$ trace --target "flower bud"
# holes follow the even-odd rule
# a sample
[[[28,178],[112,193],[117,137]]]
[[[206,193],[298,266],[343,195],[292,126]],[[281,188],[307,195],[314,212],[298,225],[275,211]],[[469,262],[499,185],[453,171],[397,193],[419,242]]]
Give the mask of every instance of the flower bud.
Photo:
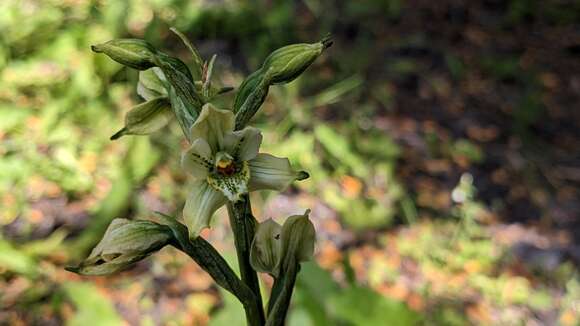
[[[311,210],[307,210],[303,215],[296,215],[288,217],[282,228],[281,235],[281,240],[283,245],[284,259],[287,259],[289,254],[299,262],[307,261],[312,259],[314,252],[314,246],[316,238],[314,227],[308,216]]]
[[[158,52],[151,44],[139,39],[116,39],[100,44],[91,46],[92,51],[99,53],[104,53],[112,59],[126,66],[139,70],[145,70],[155,66],[156,58]]]
[[[67,270],[84,275],[107,275],[120,271],[141,260],[168,244],[173,239],[173,234],[169,227],[149,221],[139,220],[133,221],[125,219],[114,219],[107,229],[102,239],[92,251],[88,258],[77,267],[68,267]]]
[[[145,102],[134,107],[125,115],[125,126],[111,137],[110,140],[115,140],[125,135],[146,135],[158,130],[166,125],[170,121],[173,116],[170,103],[167,97],[159,97],[146,102]]]
[[[300,44],[294,44],[283,47],[272,52],[266,59],[261,69],[271,78],[271,83],[274,84],[288,83],[296,78],[307,68],[312,64],[317,57],[321,54],[323,50],[330,46],[331,42],[327,39],[326,39],[317,43],[309,44],[304,43]]]
[[[257,228],[254,239],[251,245],[250,256],[250,263],[254,270],[260,272],[269,273],[274,276],[278,276],[278,267],[281,255],[282,243],[280,239],[280,234],[282,227],[270,218],[257,226]]]
[[[310,210],[308,210],[302,215],[289,216],[282,226],[270,219],[258,225],[251,247],[250,254],[250,263],[256,271],[268,273],[275,277],[279,276],[283,267],[283,271],[290,262],[297,263],[311,260],[314,252],[315,234],[314,227],[308,217]]]

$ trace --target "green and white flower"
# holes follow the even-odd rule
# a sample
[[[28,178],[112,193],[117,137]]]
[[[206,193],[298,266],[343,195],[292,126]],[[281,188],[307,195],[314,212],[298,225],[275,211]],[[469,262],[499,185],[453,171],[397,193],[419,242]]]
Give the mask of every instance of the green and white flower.
[[[248,126],[242,130],[234,131],[235,119],[232,111],[217,109],[210,104],[206,104],[195,123],[191,127],[191,137],[192,145],[182,156],[182,166],[191,174],[194,179],[191,192],[188,196],[183,212],[184,221],[188,227],[191,239],[197,237],[202,229],[209,227],[210,220],[215,211],[229,201],[234,202],[239,201],[242,195],[252,191],[266,189],[282,191],[294,180],[303,180],[309,176],[306,172],[293,170],[287,158],[280,158],[267,154],[258,152],[263,137],[258,129]]]

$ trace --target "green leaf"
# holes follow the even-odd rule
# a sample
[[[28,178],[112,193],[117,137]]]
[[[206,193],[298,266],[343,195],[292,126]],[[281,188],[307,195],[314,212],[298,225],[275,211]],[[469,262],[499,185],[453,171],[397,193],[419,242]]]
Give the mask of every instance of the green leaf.
[[[259,74],[253,77],[251,84],[247,84],[242,91],[249,93],[245,99],[244,99],[236,113],[236,121],[235,130],[241,130],[246,125],[259,109],[265,100],[269,90],[269,85],[271,84],[269,75],[265,74]],[[236,98],[236,102],[243,100]]]
[[[259,85],[263,78],[263,72],[260,68],[259,70],[255,71],[248,76],[244,80],[238,89],[234,102],[234,112],[237,113],[240,109],[246,100],[258,85]]]
[[[5,240],[0,237],[0,269],[2,269],[30,276],[34,276],[38,273],[36,261],[31,256],[20,250],[16,248],[9,242]]]
[[[170,30],[178,36],[189,50],[191,52],[193,61],[194,75],[197,80],[201,79],[202,72],[203,66],[203,60],[195,46],[192,44],[188,38],[174,27],[171,27]]]
[[[331,310],[339,319],[357,326],[378,325],[397,325],[401,326],[412,325],[417,325],[422,317],[408,308],[405,304],[388,299],[368,288],[359,286],[346,289],[338,295],[330,298]]]
[[[171,86],[169,90],[169,98],[175,114],[186,137],[189,137],[189,129],[199,114],[204,103],[200,95],[197,91],[190,72],[186,65],[181,60],[165,55],[159,55],[158,58],[159,67],[163,72]]]
[[[210,98],[211,84],[211,78],[212,80],[214,66],[217,55],[214,54],[210,60],[204,77],[202,88],[202,96],[204,96],[204,98]]]
[[[314,325],[328,325],[335,324],[329,312],[329,303],[331,297],[338,295],[340,288],[338,284],[332,277],[329,272],[323,269],[314,262],[301,263],[301,269],[297,281],[296,292],[294,300],[296,308],[303,308],[308,314]],[[293,322],[293,315],[289,315],[289,323]]]
[[[351,147],[347,139],[342,135],[336,132],[330,127],[324,124],[320,124],[314,129],[315,136],[328,152],[341,163],[351,168],[351,169],[357,176],[366,177],[368,173],[365,162],[351,150]]]
[[[88,283],[74,282],[64,283],[64,290],[68,297],[72,302],[76,308],[76,312],[72,318],[67,321],[67,326],[83,326],[87,325],[102,326],[123,325],[125,323],[117,313],[112,303],[109,299],[99,292],[97,288],[93,285]]]

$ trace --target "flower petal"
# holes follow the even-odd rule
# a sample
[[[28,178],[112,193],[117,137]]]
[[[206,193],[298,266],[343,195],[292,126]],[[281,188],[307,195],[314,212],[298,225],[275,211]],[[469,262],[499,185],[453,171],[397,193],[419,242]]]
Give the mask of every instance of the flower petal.
[[[303,171],[294,171],[291,166],[289,160],[286,158],[280,158],[270,155],[271,154],[260,153],[253,159],[249,161],[250,173],[250,178],[248,186],[250,191],[266,189],[282,191],[289,186],[290,183],[296,180],[302,180],[307,178],[308,174]]]
[[[248,161],[256,157],[257,154],[262,141],[262,134],[258,129],[251,127],[247,127],[242,130],[229,133],[225,136],[224,142],[226,151],[232,155],[235,159],[243,161]]]
[[[234,115],[232,111],[218,109],[208,103],[204,105],[202,111],[190,130],[191,134],[191,140],[193,141],[198,138],[202,138],[206,140],[214,153],[220,151],[224,146],[224,135],[234,130]]]
[[[213,159],[211,150],[210,146],[206,140],[202,138],[198,138],[193,142],[191,147],[187,151],[183,152],[181,160],[182,167],[196,179],[200,180],[206,178],[213,164]]]
[[[188,228],[190,238],[192,239],[196,238],[203,229],[209,227],[211,218],[216,210],[228,201],[222,193],[214,189],[205,181],[197,181],[191,186],[193,187],[188,196],[183,211],[183,218],[185,223]]]

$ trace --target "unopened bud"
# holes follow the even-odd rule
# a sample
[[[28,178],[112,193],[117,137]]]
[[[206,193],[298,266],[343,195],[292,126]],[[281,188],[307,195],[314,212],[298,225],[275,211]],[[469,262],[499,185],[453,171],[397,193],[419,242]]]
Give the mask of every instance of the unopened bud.
[[[308,216],[311,210],[307,210],[303,215],[296,215],[288,217],[282,228],[281,235],[282,244],[283,244],[284,259],[286,259],[288,255],[292,256],[299,262],[307,261],[312,259],[314,252],[314,246],[316,238],[314,227]]]
[[[270,218],[258,225],[251,247],[250,256],[250,263],[254,270],[261,272],[268,273],[274,276],[278,276],[278,267],[281,255],[282,241],[281,243],[280,234],[282,227]]]
[[[307,43],[289,45],[276,50],[267,57],[262,67],[265,73],[267,73],[271,80],[271,84],[278,84],[290,82],[296,78],[307,68],[314,62],[314,60],[332,43],[328,40],[324,40],[319,42],[311,44],[305,44]]]
[[[125,219],[114,219],[107,229],[102,239],[92,251],[88,258],[77,267],[70,267],[66,270],[84,275],[107,275],[120,271],[145,258],[166,245],[171,241],[173,234],[169,227],[149,221],[139,220],[133,221]]]
[[[92,51],[99,53],[104,53],[112,59],[126,66],[139,70],[145,70],[155,66],[156,58],[158,52],[153,46],[145,41],[138,39],[116,39],[100,44],[91,46]]]
[[[251,248],[250,255],[250,262],[253,268],[259,272],[265,272],[275,277],[277,277],[287,269],[290,264],[298,263],[311,260],[314,252],[315,236],[315,229],[308,217],[310,210],[308,210],[302,215],[296,215],[288,217],[282,226],[270,219],[258,225]]]

